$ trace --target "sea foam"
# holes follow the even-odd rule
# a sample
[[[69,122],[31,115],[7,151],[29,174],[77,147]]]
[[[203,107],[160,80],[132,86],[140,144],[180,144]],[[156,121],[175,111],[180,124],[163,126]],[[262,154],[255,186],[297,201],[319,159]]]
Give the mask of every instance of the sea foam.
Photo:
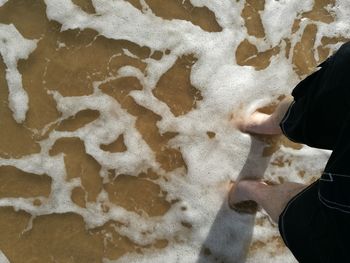
[[[312,175],[319,176],[329,156],[329,152],[310,148],[305,146],[298,150],[283,146],[270,157],[261,157],[266,144],[236,130],[230,121],[232,113],[248,114],[283,94],[288,94],[300,79],[294,71],[291,57],[286,58],[284,38],[290,38],[292,50],[299,40],[306,25],[316,23],[308,19],[303,19],[297,32],[291,35],[291,28],[294,21],[300,14],[311,10],[313,1],[266,1],[264,11],[260,11],[266,35],[263,39],[249,36],[240,15],[244,6],[244,1],[225,1],[191,0],[193,6],[205,6],[214,12],[219,25],[224,29],[220,32],[207,32],[188,21],[174,19],[166,20],[156,16],[143,0],[142,4],[148,11],[141,12],[126,1],[92,1],[97,14],[88,14],[68,0],[45,0],[48,18],[62,24],[61,30],[92,28],[105,38],[130,41],[153,50],[171,50],[159,60],[149,58],[143,60],[147,65],[145,73],[131,66],[123,67],[113,76],[101,82],[94,82],[94,92],[87,96],[64,97],[58,92],[50,92],[62,117],[57,121],[62,121],[85,109],[99,110],[100,116],[96,120],[75,131],[51,131],[48,137],[40,141],[41,152],[16,159],[0,159],[0,165],[12,165],[26,172],[46,174],[52,178],[52,192],[48,198],[42,198],[43,206],[34,206],[31,199],[0,198],[0,205],[27,211],[34,216],[70,212],[80,214],[84,219],[88,228],[100,226],[111,220],[122,222],[117,231],[139,245],[148,245],[160,239],[167,239],[170,243],[163,250],[148,249],[142,254],[130,253],[115,261],[105,258],[103,262],[164,262],[164,257],[169,262],[246,262],[250,263],[271,262],[296,262],[288,249],[277,250],[279,245],[270,241],[279,234],[276,226],[262,210],[255,216],[238,214],[227,207],[227,186],[230,180],[236,180],[243,172],[247,175],[263,171],[266,178],[276,181],[276,176],[282,176],[288,181],[309,182]],[[162,176],[154,181],[167,193],[168,201],[177,200],[164,216],[148,217],[132,212],[109,202],[106,192],[101,192],[96,203],[90,202],[85,209],[78,206],[70,199],[73,188],[82,185],[78,178],[67,182],[63,153],[51,157],[48,153],[56,141],[64,137],[78,137],[83,141],[87,153],[102,166],[100,176],[108,182],[107,170],[115,169],[117,174],[136,175],[150,168]],[[123,109],[118,102],[102,92],[99,88],[106,81],[132,75],[139,79],[144,89],[131,92],[130,96],[140,105],[158,114],[162,117],[157,123],[160,133],[175,132],[179,134],[169,141],[169,145],[180,150],[188,169],[179,168],[169,172],[164,170],[157,161],[154,153],[135,126],[136,118]],[[203,100],[197,102],[197,107],[185,115],[175,116],[166,104],[155,97],[152,91],[163,74],[174,65],[176,59],[186,54],[194,54],[197,60],[191,70],[191,82],[202,94]],[[16,67],[18,59],[25,59],[36,47],[35,40],[25,40],[12,25],[0,25],[0,37],[6,40],[5,44],[0,42],[0,51],[7,67],[7,79],[10,91],[9,102],[17,122],[23,121],[28,107],[28,98],[21,84],[21,77]],[[261,52],[278,44],[282,50],[270,59],[270,63],[265,69],[258,71],[250,66],[241,66],[237,64],[235,52],[240,43],[248,38]],[[314,48],[320,43],[322,36],[339,36],[350,37],[348,15],[350,8],[347,1],[338,1],[333,10],[336,14],[336,20],[330,24],[316,22],[318,29]],[[122,133],[125,137],[126,151],[122,153],[110,153],[101,150],[99,145],[114,142]],[[247,245],[255,241],[260,241],[267,246],[246,258]],[[284,158],[290,161],[290,166],[279,167],[271,165],[269,161]],[[99,206],[103,202],[110,203],[110,210],[104,213]],[[180,224],[185,221],[193,227],[189,231]],[[298,174],[301,170],[311,174],[303,179]],[[207,257],[201,252],[208,248],[212,256]],[[251,228],[256,219],[265,223]],[[207,136],[208,130],[215,134],[214,139]],[[124,50],[125,55],[134,56],[129,50]],[[338,44],[330,45],[331,50],[336,50]]]
[[[2,252],[0,249],[0,262],[3,263],[10,263],[10,262]]]
[[[8,25],[0,24],[0,53],[6,65],[6,77],[7,83],[9,90],[9,106],[13,113],[14,119],[19,123],[24,121],[26,113],[28,109],[28,96],[26,92],[22,86],[22,79],[20,74],[17,69],[17,63],[19,59],[27,59],[30,53],[34,51],[36,47],[36,40],[29,40],[24,38],[17,30],[13,24]]]
[[[0,6],[4,5],[8,0],[0,0]]]

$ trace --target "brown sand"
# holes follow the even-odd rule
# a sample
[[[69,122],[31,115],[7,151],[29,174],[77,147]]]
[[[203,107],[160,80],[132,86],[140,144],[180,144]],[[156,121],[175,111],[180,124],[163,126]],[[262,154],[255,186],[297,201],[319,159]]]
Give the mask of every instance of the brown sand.
[[[1,101],[0,108],[0,157],[5,158],[17,158],[41,151],[38,142],[47,137],[48,133],[54,129],[61,131],[73,131],[98,118],[99,112],[91,110],[85,110],[78,113],[72,118],[51,126],[48,131],[42,130],[45,126],[60,117],[53,99],[47,94],[46,90],[57,90],[64,96],[78,96],[92,94],[92,81],[105,79],[110,72],[116,72],[121,66],[132,65],[144,72],[145,64],[140,60],[122,55],[109,61],[111,56],[126,47],[142,59],[151,56],[149,48],[139,46],[131,42],[106,39],[92,30],[71,30],[60,32],[60,24],[46,19],[45,6],[42,0],[11,0],[0,8],[0,23],[13,23],[23,36],[30,39],[41,39],[37,48],[27,60],[20,61],[18,68],[23,78],[23,84],[29,96],[29,109],[26,120],[23,124],[17,124],[13,118],[6,99]],[[0,208],[0,248],[8,257],[12,263],[37,262],[100,262],[103,257],[115,259],[130,251],[141,252],[150,247],[160,249],[168,245],[168,240],[160,240],[146,247],[139,246],[116,232],[115,227],[121,222],[110,222],[96,229],[87,230],[81,216],[72,213],[62,214],[53,214],[37,217],[33,221],[33,229],[24,231],[32,216],[22,211],[15,211],[11,208]],[[77,138],[64,138],[57,141],[49,153],[53,156],[63,152],[68,176],[67,180],[77,177],[81,178],[83,188],[78,187],[73,190],[72,200],[81,207],[85,207],[87,201],[94,201],[102,188],[106,190],[111,201],[130,211],[151,216],[163,215],[172,205],[165,199],[166,193],[153,180],[159,176],[152,171],[132,177],[125,175],[115,176],[115,171],[110,171],[110,184],[103,183],[98,173],[101,167],[95,159],[86,153],[83,142]],[[136,78],[127,77],[109,82],[101,86],[101,90],[119,102],[124,109],[137,118],[136,127],[155,154],[157,160],[166,171],[171,171],[179,167],[186,168],[186,164],[179,150],[168,146],[167,142],[178,134],[169,132],[162,134],[158,131],[156,124],[161,117],[155,113],[139,105],[127,94],[132,90],[139,90],[143,88]],[[196,106],[196,101],[203,99],[200,92],[192,86],[189,79],[191,67],[196,60],[192,54],[178,59],[174,65],[162,76],[153,92],[156,97],[167,104],[176,117],[187,113]],[[46,175],[28,174],[12,166],[0,167],[0,197],[32,197],[34,204],[40,206],[42,202],[34,197],[50,195],[51,179]],[[193,7],[189,1],[163,0],[146,0],[155,14],[166,19],[185,19],[207,31],[214,32],[222,31],[213,14],[208,8]],[[292,56],[295,70],[301,77],[311,72],[317,64],[329,55],[329,48],[317,47],[322,57],[316,62],[312,49],[317,31],[316,25],[309,25],[305,29],[300,43],[291,51],[289,39],[283,39],[287,45],[286,57]],[[256,47],[246,39],[239,46],[236,53],[238,65],[252,65],[257,71],[268,67],[271,57],[282,52],[280,46],[271,47],[263,52],[258,52]],[[261,38],[265,35],[259,13],[264,7],[264,0],[248,0],[241,14],[250,35]],[[317,21],[331,22],[333,18],[324,7],[327,3],[334,3],[334,0],[316,0],[313,11],[301,15]],[[124,152],[126,148],[123,135],[110,145],[101,145],[101,149],[111,152]],[[269,155],[276,151],[281,143],[288,147],[301,148],[283,139],[273,139],[264,154]],[[74,0],[85,12],[94,13],[94,9],[89,0]],[[0,58],[0,87],[8,87],[5,78],[5,65]],[[334,43],[345,39],[322,38],[322,44]],[[7,88],[0,88],[0,98],[8,98]],[[57,49],[57,41],[64,42],[68,48]],[[164,55],[158,51],[152,54],[152,58],[159,59]],[[263,245],[255,243],[251,248],[250,254]],[[139,0],[129,0],[131,4],[140,9]],[[300,19],[294,22],[294,32],[299,26]],[[271,111],[276,106],[273,102],[265,111]],[[208,131],[209,138],[215,137],[215,133]],[[113,239],[106,239],[107,234],[113,235]],[[275,246],[279,248],[281,243],[278,239]],[[183,222],[185,227],[192,228],[188,223]],[[103,208],[108,212],[108,205]]]

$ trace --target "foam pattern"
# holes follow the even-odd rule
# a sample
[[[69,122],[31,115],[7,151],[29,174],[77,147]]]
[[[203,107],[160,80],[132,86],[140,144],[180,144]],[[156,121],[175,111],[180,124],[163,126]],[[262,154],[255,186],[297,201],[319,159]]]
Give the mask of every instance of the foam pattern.
[[[1,0],[0,2],[0,6],[4,5],[8,0]]]
[[[130,253],[115,261],[106,258],[103,262],[140,262],[144,263],[169,262],[216,262],[214,258],[203,256],[202,249],[209,248],[219,261],[256,263],[296,262],[288,250],[275,251],[278,246],[268,242],[270,237],[278,236],[276,225],[268,221],[265,212],[259,212],[256,217],[236,213],[227,207],[228,181],[237,179],[243,169],[253,174],[266,165],[265,177],[275,181],[277,174],[290,181],[308,182],[312,176],[299,177],[298,171],[306,171],[317,177],[321,173],[330,153],[305,146],[298,150],[283,146],[270,157],[261,157],[266,144],[236,130],[230,121],[232,112],[248,114],[272,101],[282,94],[288,94],[300,79],[294,71],[291,57],[286,58],[284,38],[290,38],[292,48],[300,41],[303,30],[308,24],[316,23],[318,30],[314,47],[320,44],[323,36],[337,36],[350,37],[349,21],[350,5],[347,0],[338,0],[332,10],[336,15],[335,21],[328,24],[303,18],[297,32],[291,36],[292,22],[302,13],[312,10],[313,1],[278,1],[266,0],[264,11],[260,12],[266,35],[263,39],[249,36],[240,15],[244,6],[244,1],[224,0],[220,1],[190,0],[194,6],[207,6],[214,14],[223,31],[213,33],[205,31],[188,21],[178,20],[165,20],[155,15],[145,2],[141,1],[145,10],[140,11],[127,2],[120,0],[91,0],[97,14],[88,14],[69,0],[45,0],[47,17],[61,24],[61,30],[76,29],[93,29],[106,38],[131,41],[141,46],[147,46],[153,51],[171,50],[159,60],[148,58],[143,60],[147,65],[145,73],[131,66],[122,67],[116,74],[100,82],[93,83],[94,92],[87,96],[64,97],[57,91],[50,91],[62,116],[56,122],[64,120],[85,109],[99,110],[100,117],[76,131],[62,131],[52,130],[47,138],[40,141],[41,152],[19,158],[0,159],[0,165],[12,165],[26,172],[49,175],[52,179],[52,191],[48,198],[41,197],[42,205],[35,206],[31,198],[0,198],[0,206],[10,206],[30,213],[33,217],[55,213],[73,212],[82,216],[88,228],[100,226],[112,219],[122,223],[117,229],[120,234],[141,245],[148,245],[160,239],[167,239],[170,243],[163,250],[149,249],[142,254]],[[84,209],[71,201],[72,189],[81,185],[80,179],[65,180],[66,172],[63,153],[51,157],[48,153],[56,141],[64,137],[78,137],[84,142],[86,153],[92,156],[101,166],[100,176],[108,183],[108,170],[115,169],[117,174],[137,175],[150,168],[160,175],[156,181],[167,194],[168,201],[177,199],[164,216],[150,217],[137,214],[109,202],[107,193],[103,191],[98,195],[97,202],[90,202]],[[99,89],[101,84],[126,76],[133,76],[139,79],[144,89],[130,92],[130,96],[139,104],[163,117],[156,123],[161,133],[174,132],[179,134],[169,141],[169,145],[180,150],[187,167],[167,172],[158,163],[154,153],[135,126],[136,118],[123,109],[119,103]],[[204,96],[195,109],[184,115],[174,116],[167,105],[155,97],[152,91],[163,74],[174,65],[176,59],[186,54],[193,54],[197,59],[191,70],[191,82]],[[17,60],[26,58],[36,47],[36,41],[23,38],[13,25],[0,25],[0,51],[7,68],[6,75],[10,93],[9,104],[16,122],[23,122],[28,108],[28,97],[21,84],[21,76],[17,69]],[[250,66],[239,66],[236,62],[235,52],[239,44],[247,37],[261,52],[278,44],[282,51],[271,58],[269,66],[259,72]],[[115,141],[123,133],[127,150],[121,153],[112,153],[100,150],[100,145]],[[247,257],[247,245],[256,240],[266,243],[265,248]],[[290,161],[290,165],[281,167],[270,165],[269,160],[283,158]],[[102,211],[100,203],[109,203],[109,212]],[[189,231],[181,225],[183,221],[191,223],[192,227]],[[211,139],[207,136],[207,131],[215,132],[215,137]],[[252,226],[259,219],[264,220],[265,224]],[[339,44],[329,44],[330,49],[335,51]],[[124,55],[137,56],[124,49]],[[255,153],[251,153],[252,144],[255,148]]]
[[[13,113],[14,119],[19,123],[24,121],[26,113],[28,109],[28,96],[26,92],[22,86],[22,79],[20,74],[17,69],[17,61],[20,59],[27,59],[29,54],[35,50],[36,46],[36,40],[29,40],[24,38],[17,30],[13,24],[8,25],[0,24],[0,53],[7,67],[6,72],[6,77],[9,90],[9,106]]]
[[[0,263],[10,263],[10,262],[4,254],[3,254],[1,250],[0,251]]]

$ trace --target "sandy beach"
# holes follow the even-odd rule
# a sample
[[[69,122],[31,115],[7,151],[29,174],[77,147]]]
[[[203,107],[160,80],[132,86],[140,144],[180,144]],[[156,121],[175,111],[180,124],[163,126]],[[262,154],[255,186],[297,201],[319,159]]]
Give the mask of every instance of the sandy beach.
[[[0,250],[0,262],[23,263],[155,262],[210,263],[214,262],[255,263],[296,262],[279,235],[277,227],[262,210],[255,215],[238,214],[227,207],[228,184],[241,176],[255,175],[277,183],[288,181],[309,183],[318,178],[330,153],[294,143],[283,136],[252,136],[239,132],[232,124],[232,118],[257,110],[270,113],[281,99],[288,94],[299,81],[312,72],[343,43],[350,39],[349,21],[350,5],[346,0],[284,1],[267,0],[223,1],[197,0],[63,0],[1,0],[0,5]]]

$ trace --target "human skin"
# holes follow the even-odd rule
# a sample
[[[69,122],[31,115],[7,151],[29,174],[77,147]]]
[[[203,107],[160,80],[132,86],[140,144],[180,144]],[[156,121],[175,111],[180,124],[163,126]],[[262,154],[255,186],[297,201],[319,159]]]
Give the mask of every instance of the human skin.
[[[307,185],[293,182],[286,182],[276,185],[269,185],[262,180],[242,179],[233,183],[232,184],[229,194],[228,201],[231,208],[237,211],[244,212],[244,209],[237,209],[245,201],[251,200],[257,203],[257,207],[262,207],[269,215],[273,221],[277,223],[280,215],[290,199],[308,186]],[[275,110],[271,115],[256,111],[249,116],[234,119],[233,122],[236,128],[245,133],[272,135],[279,135],[283,133],[279,125],[293,100],[293,97],[289,96],[281,101]],[[246,212],[250,213],[255,212],[248,208]]]

